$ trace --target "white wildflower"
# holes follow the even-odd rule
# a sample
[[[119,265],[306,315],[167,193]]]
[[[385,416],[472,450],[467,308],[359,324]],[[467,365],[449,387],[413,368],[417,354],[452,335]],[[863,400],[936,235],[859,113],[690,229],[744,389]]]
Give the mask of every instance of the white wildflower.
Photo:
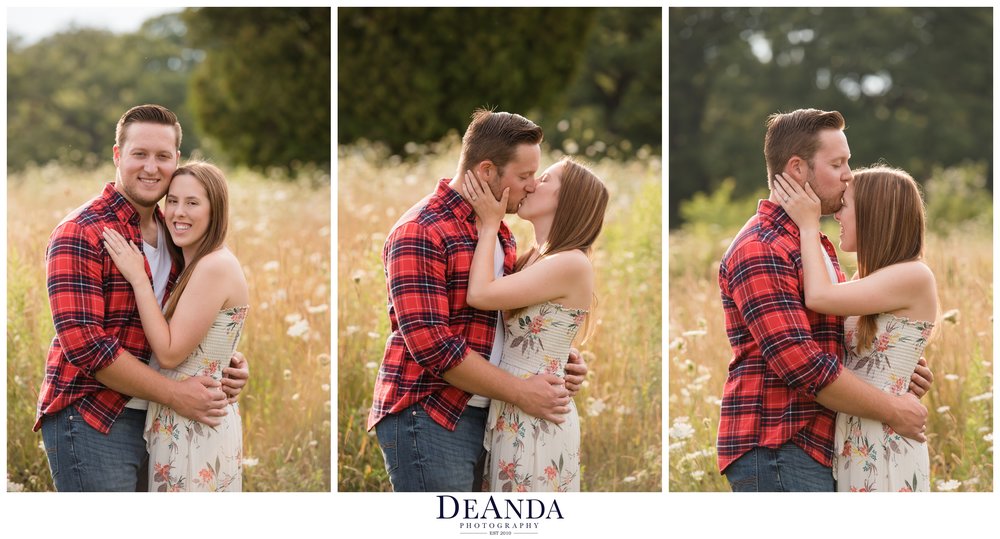
[[[959,380],[959,376],[955,374],[946,374],[944,377],[945,380],[950,381],[955,381]]]
[[[250,468],[255,466],[259,463],[259,459],[257,458],[244,458],[242,462],[244,468]]]
[[[674,418],[673,425],[668,432],[669,437],[674,439],[683,440],[692,437],[695,431],[689,422],[689,418],[685,416],[683,417]]]
[[[378,368],[378,364],[374,361],[370,361],[365,364],[365,368],[371,370]]]
[[[697,481],[700,481],[703,477],[705,473],[703,470],[695,470],[690,473],[690,474],[693,479]]]
[[[287,335],[291,337],[300,337],[304,340],[308,340],[309,325],[308,321],[304,320],[300,320],[294,323],[287,331]]]
[[[990,391],[974,397],[970,398],[968,402],[977,402],[987,400],[991,400],[993,396],[992,391]]]
[[[707,334],[707,330],[690,330],[682,333],[682,337],[692,337],[703,336]]]
[[[607,406],[603,399],[593,399],[593,401],[588,403],[587,410],[588,416],[595,417],[601,414],[607,407]]]
[[[953,480],[943,481],[939,480],[937,483],[937,490],[943,492],[947,492],[954,491],[961,486],[961,482],[957,480]]]
[[[280,266],[279,262],[275,260],[267,261],[263,266],[263,270],[268,271],[277,271]]]
[[[947,412],[950,411],[950,406],[944,405],[945,406],[941,406],[936,409],[937,413],[938,413],[942,414]]]
[[[316,314],[326,312],[329,308],[327,304],[324,304],[316,306],[311,306],[307,304],[305,309],[311,314]]]

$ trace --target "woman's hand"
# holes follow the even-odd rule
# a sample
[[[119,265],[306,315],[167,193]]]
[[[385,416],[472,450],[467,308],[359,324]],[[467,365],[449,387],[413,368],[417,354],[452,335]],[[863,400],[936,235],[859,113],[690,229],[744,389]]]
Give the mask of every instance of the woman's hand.
[[[126,240],[121,234],[114,230],[105,227],[103,235],[106,248],[113,261],[126,280],[134,287],[142,282],[149,283],[149,278],[145,270],[145,258],[143,254],[130,240]]]
[[[821,203],[819,198],[813,190],[810,184],[806,181],[804,189],[784,173],[775,176],[774,189],[779,198],[779,202],[786,212],[800,228],[807,228],[811,227],[818,230],[821,213]]]
[[[506,213],[509,193],[509,188],[504,188],[500,201],[496,200],[487,183],[481,180],[471,171],[466,171],[463,183],[463,189],[465,193],[465,197],[473,207],[480,223],[484,226],[492,226],[497,229]]]

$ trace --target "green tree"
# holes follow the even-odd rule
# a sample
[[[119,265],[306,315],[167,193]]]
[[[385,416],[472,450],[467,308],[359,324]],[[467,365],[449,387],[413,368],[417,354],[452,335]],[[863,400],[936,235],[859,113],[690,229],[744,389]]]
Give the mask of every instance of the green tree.
[[[474,108],[493,105],[501,110],[525,113],[550,109],[563,94],[578,67],[595,10],[586,8],[476,8],[339,8],[338,13],[338,137],[340,144],[364,138],[382,141],[397,151],[410,141],[422,142],[441,138],[449,131],[465,127]]]
[[[328,168],[330,161],[330,43],[331,37],[330,8],[196,8],[185,10],[183,20],[187,27],[189,42],[206,56],[191,78],[191,105],[200,129],[207,137],[211,137],[231,160],[254,167],[280,166],[292,169],[303,163],[316,163]]]
[[[183,32],[176,15],[165,15],[149,21],[139,33],[120,35],[89,29],[75,29],[49,37],[26,47],[18,38],[8,39],[7,100],[8,170],[18,170],[30,163],[42,164],[53,161],[91,166],[111,157],[115,125],[122,114],[131,106],[146,103],[159,103],[175,111],[185,129],[183,151],[197,147],[199,143],[186,103],[186,80],[197,58],[181,41]]]
[[[614,156],[630,153],[645,144],[659,152],[662,145],[662,12],[660,8],[600,8],[596,14],[596,22],[590,32],[579,73],[553,112],[542,111],[538,119],[545,126],[558,126],[562,129],[546,129],[546,137],[552,145],[559,147],[568,139],[585,146],[584,153],[592,157],[602,154]]]
[[[771,113],[809,107],[841,111],[846,116],[854,166],[882,160],[908,170],[920,181],[929,176],[935,164],[952,167],[968,159],[989,161],[992,149],[992,11],[986,8],[857,8],[671,8],[669,14],[670,36],[670,195],[671,228],[680,224],[679,203],[697,192],[713,190],[725,177],[737,178],[736,194],[747,194],[765,184],[762,151],[765,119]]]

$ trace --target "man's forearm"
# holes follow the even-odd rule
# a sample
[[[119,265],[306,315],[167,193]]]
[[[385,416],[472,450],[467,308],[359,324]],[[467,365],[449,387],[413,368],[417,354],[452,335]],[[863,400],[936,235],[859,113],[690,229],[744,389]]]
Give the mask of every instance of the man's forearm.
[[[516,402],[518,395],[518,383],[520,379],[492,364],[478,353],[470,349],[462,362],[442,374],[443,378],[450,384],[470,393],[507,402]]]
[[[157,372],[143,363],[128,351],[123,350],[116,360],[107,367],[96,372],[95,376],[99,382],[112,389],[129,396],[169,405],[171,397],[172,381]]]
[[[891,423],[896,418],[892,416],[893,408],[893,395],[881,391],[863,381],[848,370],[844,368],[839,377],[822,389],[816,396],[816,402],[834,411],[887,423]]]

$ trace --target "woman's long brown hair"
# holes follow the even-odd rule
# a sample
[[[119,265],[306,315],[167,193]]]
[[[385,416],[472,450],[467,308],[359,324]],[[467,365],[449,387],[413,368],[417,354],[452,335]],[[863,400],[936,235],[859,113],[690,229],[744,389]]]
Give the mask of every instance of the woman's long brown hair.
[[[171,179],[184,175],[189,175],[195,178],[205,189],[209,203],[210,215],[208,227],[204,239],[189,264],[185,265],[179,248],[168,238],[168,248],[175,261],[182,269],[177,282],[171,292],[166,305],[165,318],[170,319],[195,267],[201,258],[223,246],[228,228],[228,191],[225,177],[219,168],[207,162],[194,161],[176,169]]]
[[[545,242],[540,246],[536,244],[519,257],[515,265],[515,271],[519,271],[534,257],[539,258],[570,250],[578,249],[590,256],[593,245],[602,229],[609,196],[606,186],[590,169],[568,157],[564,157],[556,208],[551,229]],[[584,331],[584,341],[589,334],[594,309],[592,305]],[[515,309],[514,315],[523,309]]]
[[[902,262],[920,259],[923,255],[925,240],[925,218],[923,201],[918,185],[908,173],[899,169],[880,165],[854,171],[853,187],[855,209],[858,276],[863,278],[882,268]],[[857,326],[857,346],[859,350],[869,348],[877,332],[877,314],[860,316]]]

